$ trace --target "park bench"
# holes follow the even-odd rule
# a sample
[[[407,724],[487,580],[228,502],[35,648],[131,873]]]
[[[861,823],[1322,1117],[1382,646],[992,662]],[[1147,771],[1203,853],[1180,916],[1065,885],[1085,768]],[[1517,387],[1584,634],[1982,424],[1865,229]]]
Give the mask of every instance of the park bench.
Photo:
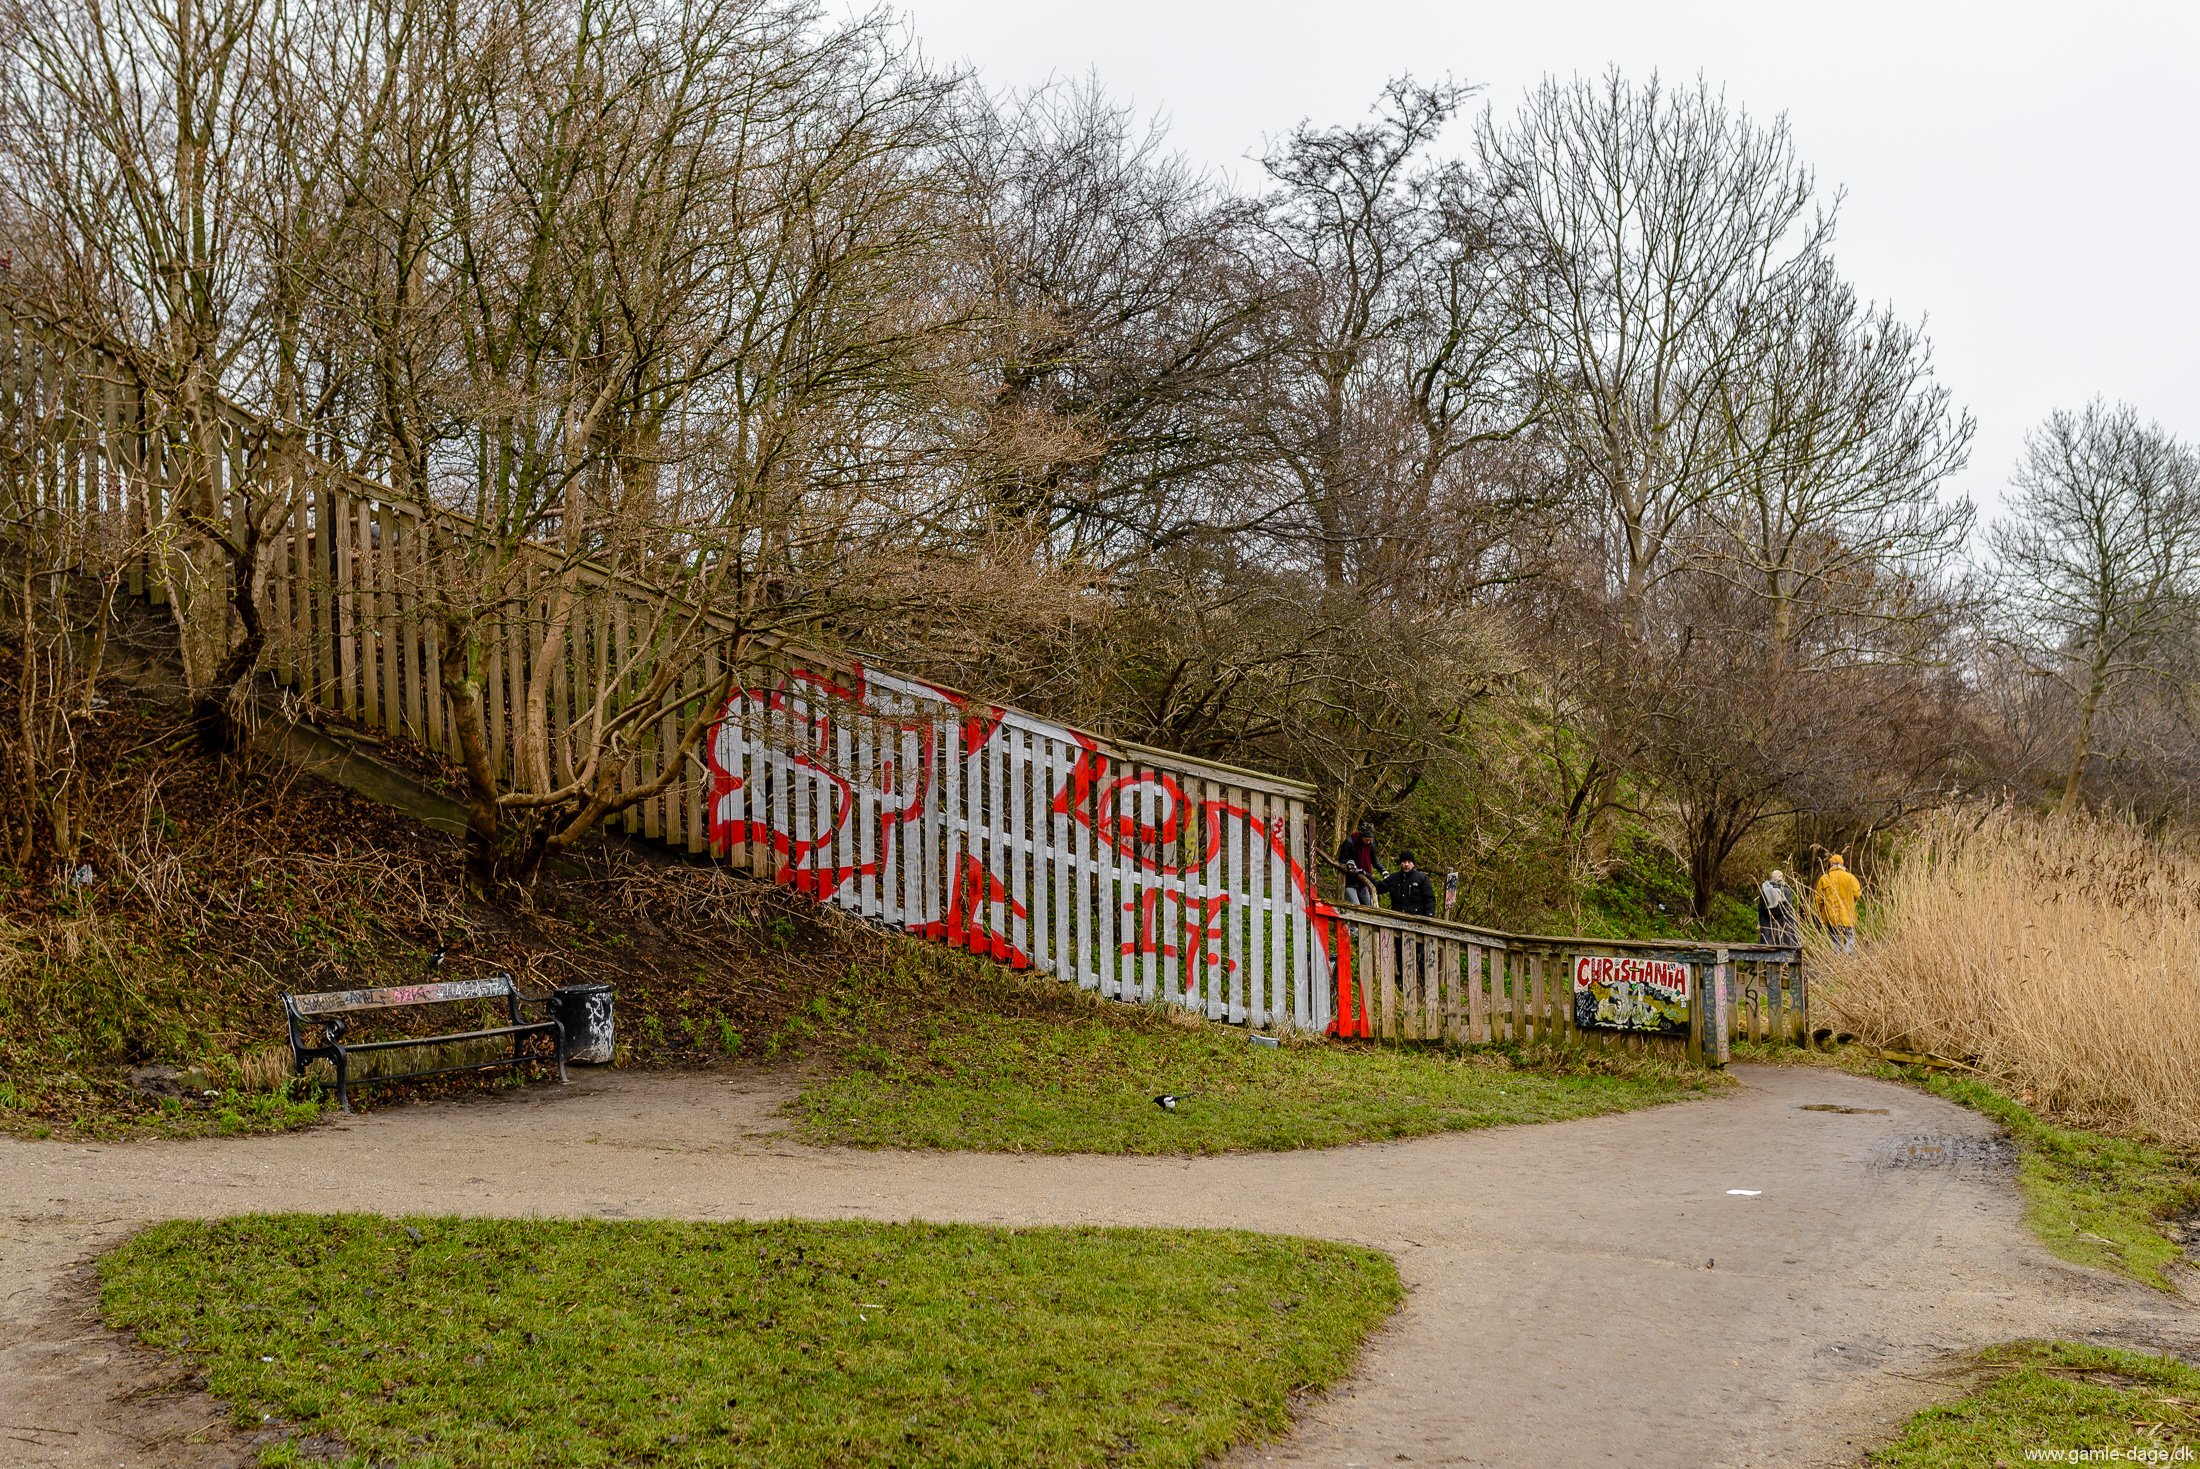
[[[487,978],[282,996],[295,1073],[302,1076],[311,1060],[327,1059],[334,1069],[340,1106],[349,1113],[350,1061],[355,1056],[424,1049],[509,1037],[512,1054],[484,1060],[359,1077],[360,1084],[524,1064],[531,1059],[524,1046],[529,1035],[546,1035],[553,1042],[560,1083],[565,1082],[568,1047],[564,1026],[550,1008],[550,999],[524,996],[509,973]],[[358,1013],[498,998],[504,999],[508,1024],[482,1029],[426,1036],[347,1042],[350,1017]],[[531,1022],[522,1018],[522,1004],[545,1008],[545,1018]],[[319,1027],[320,1044],[306,1044],[306,1031]]]

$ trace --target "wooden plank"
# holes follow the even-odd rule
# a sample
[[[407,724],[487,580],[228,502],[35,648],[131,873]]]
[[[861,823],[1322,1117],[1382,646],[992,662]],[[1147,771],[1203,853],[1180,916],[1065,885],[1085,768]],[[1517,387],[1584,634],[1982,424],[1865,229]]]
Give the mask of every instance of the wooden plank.
[[[354,540],[358,509],[346,490],[339,485],[332,494],[333,523],[330,529],[335,558],[335,584],[331,598],[336,617],[338,709],[346,716],[358,718],[362,712],[360,673],[360,613],[354,555]]]
[[[1182,1000],[1187,979],[1185,935],[1188,888],[1182,875],[1172,880],[1164,869],[1181,865],[1181,805],[1161,798],[1174,778],[1155,768],[1151,788],[1158,799],[1152,817],[1156,837],[1150,849],[1151,924],[1148,938],[1161,952],[1148,961],[1152,995],[1166,996],[1173,1004]],[[1179,823],[1175,841],[1169,840],[1171,817]],[[1174,782],[1182,790],[1183,782]]]
[[[1077,777],[1073,773],[1089,756],[1081,749],[1064,752],[1072,763],[1072,772],[1065,772],[1065,802],[1070,812],[1070,837],[1074,851],[1066,908],[1072,919],[1071,947],[1076,957],[1075,975],[1081,988],[1098,989],[1099,979],[1096,956],[1099,939],[1097,931],[1098,909],[1094,886],[1092,836],[1088,824],[1089,800],[1079,798]]]
[[[1445,940],[1431,934],[1421,940],[1423,971],[1421,979],[1422,1006],[1422,1035],[1425,1040],[1438,1041],[1444,1038],[1445,1011],[1442,961],[1445,949]]]
[[[509,752],[506,778],[517,787],[534,736],[529,719],[528,704],[532,681],[532,663],[536,647],[533,634],[536,601],[535,570],[527,560],[520,560],[506,570],[505,599],[500,615],[509,720],[506,734]]]
[[[897,773],[897,814],[894,842],[901,893],[899,920],[905,927],[920,925],[927,919],[925,876],[926,834],[930,827],[930,813],[935,794],[931,784],[931,763],[925,737],[915,726],[905,726],[897,732],[901,755]]]
[[[949,915],[965,847],[962,828],[966,818],[965,768],[962,723],[958,718],[946,717],[935,721],[943,780],[941,813],[942,865],[934,875],[936,885],[935,900],[942,916]]]
[[[1048,818],[1054,835],[1050,860],[1050,911],[1054,928],[1053,957],[1055,974],[1068,981],[1078,982],[1081,970],[1071,910],[1075,856],[1071,831],[1073,823],[1067,809],[1055,810],[1058,800],[1069,790],[1076,756],[1074,749],[1050,735],[1047,740],[1048,760]]]
[[[1715,980],[1713,991],[1718,1007],[1723,1011],[1731,1011],[1732,977],[1729,962],[1729,951],[1720,948],[1715,955]],[[1728,1027],[1721,1025],[1716,1028],[1720,1038],[1716,1054],[1704,1057],[1707,1063],[1723,1067],[1730,1059],[1731,1049],[1725,1038]]]
[[[1426,1039],[1423,1028],[1424,1008],[1422,989],[1426,968],[1422,961],[1422,940],[1418,934],[1407,933],[1398,937],[1392,946],[1397,962],[1396,982],[1399,1010],[1399,1039],[1404,1040]]]
[[[425,515],[416,521],[425,599],[423,617],[426,633],[426,703],[432,750],[455,756],[458,748],[451,701],[443,685],[444,630],[440,610],[455,603],[452,582],[453,561],[445,527]]]
[[[1288,845],[1281,828],[1288,820],[1288,809],[1282,797],[1270,796],[1265,801],[1268,852],[1266,905],[1268,916],[1264,982],[1265,1000],[1272,1021],[1285,1024],[1292,1013],[1288,944],[1290,927]]]
[[[967,723],[963,725],[965,798],[963,806],[967,860],[960,872],[970,886],[965,902],[970,948],[981,953],[985,948],[985,934],[996,930],[996,914],[991,892],[992,861],[999,842],[991,821],[997,802],[992,793],[989,739],[971,743],[973,731]]]
[[[1030,808],[1033,753],[1028,733],[1018,725],[1004,724],[995,736],[995,744],[1003,746],[1002,756],[1006,779],[1010,910],[1009,927],[1011,944],[1028,958],[1041,946],[1033,918],[1043,914],[1043,901],[1035,894],[1030,876],[1033,842]]]
[[[1508,992],[1510,1024],[1506,1039],[1515,1044],[1524,1044],[1527,1038],[1527,956],[1524,951],[1508,949],[1504,954]]]
[[[678,785],[686,815],[686,839],[688,850],[694,854],[706,851],[709,845],[709,807],[711,784],[708,763],[701,757],[716,738],[716,722],[722,711],[708,709],[716,696],[722,674],[722,656],[716,640],[706,644],[695,678],[695,713],[700,714],[709,711],[714,726],[703,738],[695,756],[686,757],[684,773]]]
[[[1374,964],[1373,984],[1376,1001],[1377,1031],[1379,1038],[1387,1042],[1399,1040],[1399,1022],[1396,991],[1398,980],[1398,952],[1401,936],[1394,933],[1370,933]]]
[[[484,998],[501,998],[513,991],[513,983],[508,975],[489,978],[428,983],[413,985],[290,995],[290,1006],[301,1015],[319,1015]]]
[[[1224,952],[1227,987],[1226,1018],[1233,1023],[1244,1024],[1246,1017],[1245,965],[1254,934],[1248,930],[1256,909],[1247,900],[1247,824],[1241,817],[1225,814],[1221,817],[1220,836],[1224,849],[1223,882],[1226,895]],[[1232,805],[1242,809],[1245,793],[1233,791]]]
[[[593,730],[599,730],[627,706],[639,690],[641,670],[630,665],[633,656],[632,599],[624,594],[591,593],[594,645],[582,669],[594,669],[584,677],[581,706]],[[661,720],[650,720],[633,728],[621,785],[642,785],[655,773],[651,753],[656,734],[661,733]],[[625,832],[661,840],[661,828],[654,823],[654,802],[632,804],[617,816],[616,825]],[[603,758],[611,759],[608,748]]]
[[[867,710],[859,707],[854,714],[852,736],[853,829],[851,846],[856,869],[855,898],[857,910],[867,918],[880,919],[884,912],[880,853],[876,839],[880,812],[881,760],[877,742],[879,733],[875,717]]]
[[[1229,792],[1218,784],[1206,781],[1197,814],[1199,824],[1195,855],[1199,868],[1201,903],[1197,924],[1197,959],[1200,967],[1203,1011],[1209,1019],[1227,1020],[1230,1012],[1231,927],[1235,914],[1228,874],[1228,834],[1232,824],[1225,813]]]
[[[904,756],[921,791],[913,806],[914,819],[906,819],[901,829],[905,845],[904,868],[904,924],[919,928],[937,917],[933,904],[933,873],[937,858],[937,835],[941,794],[936,733],[931,725],[913,722],[904,735]]]
[[[292,505],[289,522],[289,576],[291,595],[292,676],[294,685],[307,700],[318,699],[318,662],[314,618],[315,582],[312,543],[313,488],[301,451],[292,458],[289,468]]]
[[[1464,996],[1462,1042],[1472,1044],[1486,1040],[1485,1023],[1485,1005],[1482,982],[1482,967],[1486,950],[1482,946],[1469,942],[1464,945],[1464,972],[1462,982]]]
[[[377,506],[361,498],[343,527],[353,543],[352,562],[359,577],[359,714],[365,724],[398,733],[398,681],[406,677],[398,653],[394,600],[396,593],[385,568],[389,554],[389,517]]]
[[[1439,945],[1439,963],[1441,1016],[1438,1030],[1443,1039],[1453,1044],[1464,1043],[1466,1014],[1464,999],[1463,944],[1452,938],[1445,938]]]
[[[1788,997],[1790,1025],[1789,1037],[1792,1044],[1808,1049],[1811,1041],[1806,991],[1802,987],[1799,968],[1784,959],[1780,964],[1785,992]]]
[[[1327,1019],[1317,1001],[1310,928],[1311,915],[1297,879],[1286,883],[1287,911],[1290,919],[1287,936],[1291,966],[1294,1023],[1303,1028],[1316,1029]],[[1296,871],[1310,884],[1313,870],[1313,854],[1310,848],[1310,816],[1303,800],[1294,796],[1286,799],[1288,845]]]
[[[1256,789],[1247,793],[1248,927],[1247,976],[1247,1024],[1265,1026],[1271,1014],[1268,980],[1271,970],[1271,942],[1275,919],[1270,910],[1273,851],[1267,838],[1268,796]]]
[[[1010,842],[1007,751],[998,725],[981,746],[985,774],[983,812],[987,835],[987,930],[1004,938],[1013,933],[1013,917],[1006,892],[1015,858]]]
[[[769,834],[769,859],[764,869],[773,881],[786,881],[791,872],[789,841],[793,838],[791,777],[794,769],[787,756],[795,736],[794,722],[785,708],[776,706],[765,709],[760,731],[763,747],[751,765],[760,768],[766,782],[765,820]]]

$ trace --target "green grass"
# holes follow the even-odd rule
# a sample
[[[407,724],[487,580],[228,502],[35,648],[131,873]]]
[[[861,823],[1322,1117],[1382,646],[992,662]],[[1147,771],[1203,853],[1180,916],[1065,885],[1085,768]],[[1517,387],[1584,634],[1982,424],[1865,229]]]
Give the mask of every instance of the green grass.
[[[2169,1358],[2067,1343],[2018,1342],[1981,1352],[1975,1368],[1987,1381],[1967,1398],[1918,1413],[1897,1443],[1872,1455],[1868,1462],[1883,1469],[1979,1469],[1984,1466],[2055,1462],[2040,1451],[2065,1455],[2060,1462],[2200,1463],[2200,1371]],[[2067,1457],[2071,1451],[2093,1451],[2090,1458]]]
[[[2055,1255],[2072,1263],[2120,1274],[2162,1290],[2175,1289],[2166,1270],[2183,1258],[2183,1246],[2163,1232],[2164,1222],[2200,1211],[2200,1160],[2147,1142],[2059,1125],[1979,1078],[1881,1062],[1855,1046],[1826,1055],[1783,1048],[1749,1047],[1737,1057],[1777,1064],[1831,1064],[1866,1075],[1912,1084],[1992,1118],[2007,1130],[2017,1147],[2026,1224]]]
[[[852,983],[817,1009],[818,1034],[832,1037],[827,1066],[792,1105],[805,1140],[852,1145],[1062,1153],[1203,1153],[1319,1147],[1505,1124],[1553,1121],[1642,1107],[1718,1088],[1725,1079],[1677,1066],[1581,1054],[1396,1048],[1294,1040],[1274,1048],[1254,1046],[1243,1029],[1207,1023],[1161,1007],[1129,1007],[1093,998],[1051,981],[993,974],[967,977],[981,992],[963,994],[954,1008],[928,1005],[888,977],[868,987]],[[1185,1098],[1173,1112],[1154,1104],[1162,1093]]]
[[[2160,1289],[2174,1289],[2164,1270],[2182,1258],[2182,1247],[2162,1233],[2162,1222],[2200,1207],[2200,1161],[2138,1141],[2056,1125],[1980,1080],[1932,1073],[1923,1082],[1927,1089],[2001,1122],[2018,1145],[2027,1223],[2052,1252],[2073,1263],[2120,1273]]]
[[[521,1221],[280,1215],[155,1225],[100,1261],[101,1302],[107,1322],[195,1360],[243,1425],[269,1414],[292,1429],[263,1462],[302,1462],[301,1440],[332,1436],[342,1463],[398,1466],[609,1465],[1193,1465],[1234,1443],[1284,1430],[1292,1394],[1332,1383],[1349,1369],[1361,1338],[1399,1304],[1403,1292],[1388,1258],[1367,1248],[1230,1231],[993,1228],[860,1222],[735,1224]]]

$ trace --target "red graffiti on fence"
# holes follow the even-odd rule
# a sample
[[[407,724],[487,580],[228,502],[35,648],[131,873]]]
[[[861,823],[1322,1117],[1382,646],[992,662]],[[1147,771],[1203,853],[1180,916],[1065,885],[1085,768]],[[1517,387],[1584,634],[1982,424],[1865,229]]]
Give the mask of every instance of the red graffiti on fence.
[[[1076,750],[1058,784],[1022,746],[999,750],[1007,711],[919,680],[879,674],[858,664],[842,675],[791,669],[769,687],[743,689],[729,701],[704,753],[710,773],[710,836],[714,850],[771,854],[774,878],[822,901],[847,901],[850,885],[912,860],[930,832],[944,832],[951,856],[947,892],[920,895],[925,909],[901,915],[909,930],[1025,967],[1032,961],[1017,933],[1030,916],[1000,872],[975,850],[983,833],[946,799],[951,785],[967,791],[988,760],[1019,760],[1032,786],[1034,812],[1069,818],[1126,866],[1103,860],[1101,871],[1177,880],[1137,893],[1125,906],[1138,920],[1121,953],[1183,958],[1187,994],[1203,969],[1235,969],[1222,949],[1231,893],[1175,890],[1204,876],[1217,888],[1226,829],[1243,830],[1282,871],[1303,912],[1313,901],[1309,875],[1289,850],[1288,829],[1223,798],[1190,799],[1177,777],[1113,758],[1090,735],[1017,716],[1018,737]],[[1050,834],[1036,829],[1028,835],[1035,846],[1050,847]],[[1176,922],[1162,917],[1165,904],[1177,907]]]
[[[1030,967],[1030,958],[1007,938],[982,923],[985,909],[999,904],[1012,918],[1029,918],[1027,906],[1015,902],[1008,887],[978,859],[964,854],[955,873],[949,905],[944,919],[920,924],[911,929],[922,936],[966,948],[1017,968]]]

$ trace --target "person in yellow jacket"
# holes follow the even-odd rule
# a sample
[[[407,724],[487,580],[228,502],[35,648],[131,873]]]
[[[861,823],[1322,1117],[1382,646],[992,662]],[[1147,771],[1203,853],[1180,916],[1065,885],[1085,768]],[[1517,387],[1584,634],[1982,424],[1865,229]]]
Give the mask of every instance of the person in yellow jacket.
[[[1828,868],[1815,885],[1815,904],[1818,917],[1828,930],[1837,951],[1853,952],[1855,947],[1856,908],[1861,886],[1857,878],[1847,870],[1842,855],[1834,854],[1829,858]]]

